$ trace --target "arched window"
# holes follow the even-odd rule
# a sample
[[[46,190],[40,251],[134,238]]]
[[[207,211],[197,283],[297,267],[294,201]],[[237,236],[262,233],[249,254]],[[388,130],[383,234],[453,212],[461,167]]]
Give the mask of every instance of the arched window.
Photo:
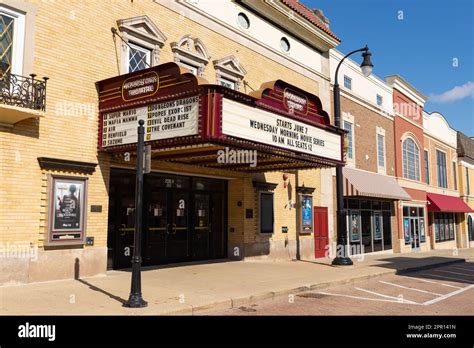
[[[402,146],[403,150],[403,174],[404,178],[413,180],[420,181],[419,148],[415,142],[412,138],[406,138],[403,142]]]

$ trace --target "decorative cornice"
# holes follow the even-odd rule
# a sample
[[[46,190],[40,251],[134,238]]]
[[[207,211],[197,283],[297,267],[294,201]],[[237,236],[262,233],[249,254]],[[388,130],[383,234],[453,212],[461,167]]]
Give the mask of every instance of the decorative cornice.
[[[76,161],[43,157],[38,157],[37,159],[39,163],[41,169],[56,170],[67,171],[80,172],[88,174],[92,174],[95,170],[97,163],[82,162]]]
[[[313,187],[306,187],[303,185],[304,186],[300,186],[296,187],[296,191],[297,193],[306,194],[312,194],[315,190],[315,188]]]
[[[274,183],[265,182],[253,181],[253,187],[260,191],[272,191],[276,188],[278,184]]]

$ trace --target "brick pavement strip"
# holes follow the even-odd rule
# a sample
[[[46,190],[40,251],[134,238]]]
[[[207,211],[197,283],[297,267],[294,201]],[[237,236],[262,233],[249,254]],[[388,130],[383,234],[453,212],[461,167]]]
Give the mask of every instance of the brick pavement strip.
[[[296,294],[312,290],[319,290],[346,284],[350,284],[390,274],[412,272],[416,270],[425,270],[436,266],[457,263],[474,258],[474,249],[459,249],[456,255],[450,250],[408,254],[389,254],[367,255],[362,261],[355,260],[354,266],[344,267],[335,267],[330,265],[331,260],[325,259],[312,261],[273,261],[219,262],[147,269],[142,272],[142,283],[143,295],[150,305],[143,309],[131,309],[122,307],[122,302],[128,298],[131,272],[127,271],[111,271],[104,277],[99,277],[19,285],[9,285],[0,287],[0,314],[7,315],[23,314],[68,315],[74,314],[83,315],[162,315],[175,314],[188,315],[202,313],[206,311],[242,307],[254,301],[274,298],[278,296]]]

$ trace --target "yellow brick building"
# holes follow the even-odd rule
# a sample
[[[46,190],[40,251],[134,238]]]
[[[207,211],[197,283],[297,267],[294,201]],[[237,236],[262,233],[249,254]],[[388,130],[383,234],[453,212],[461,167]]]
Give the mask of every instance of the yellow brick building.
[[[118,267],[116,238],[120,231],[115,231],[111,203],[114,189],[112,177],[125,180],[120,187],[126,187],[126,175],[132,175],[135,164],[134,153],[100,151],[99,134],[98,90],[95,82],[172,62],[187,69],[183,74],[195,74],[200,87],[209,84],[237,90],[240,98],[259,91],[263,83],[279,80],[320,100],[323,110],[330,114],[329,50],[340,42],[321,18],[303,16],[298,2],[221,1],[218,10],[213,1],[104,1],[4,0],[0,6],[2,26],[10,41],[4,49],[5,57],[2,61],[2,76],[10,75],[9,86],[23,86],[18,90],[8,87],[11,97],[0,102],[0,242],[7,257],[2,260],[0,283],[37,281],[70,278],[80,269],[80,276],[103,274],[107,268]],[[193,184],[201,178],[215,179],[225,183],[221,230],[226,244],[222,256],[233,259],[249,257],[272,258],[315,258],[315,242],[312,233],[301,234],[301,194],[312,196],[314,207],[327,207],[329,241],[333,236],[333,187],[331,170],[286,165],[281,161],[275,166],[253,173],[235,170],[229,167],[201,166],[159,159],[160,155],[154,148],[151,170],[166,182],[176,183],[181,176]],[[48,242],[56,197],[52,191],[52,175],[80,180],[87,178],[87,202],[83,212],[86,241],[56,246]],[[273,233],[259,233],[262,223],[258,185],[272,183],[276,186],[264,190],[273,192]],[[214,202],[213,208],[200,209],[195,198],[196,216],[206,216],[206,209],[218,209],[221,204]],[[318,167],[332,167],[335,162],[322,161]],[[66,193],[62,191],[59,199],[63,204]],[[128,194],[135,195],[131,184]],[[131,231],[123,227],[125,237]],[[72,234],[64,234],[68,238],[77,238]],[[208,253],[200,258],[211,258]]]
[[[474,185],[474,139],[467,136],[461,132],[457,132],[457,163],[458,188],[460,196],[471,209],[474,210],[474,193],[473,189]],[[461,237],[463,246],[474,247],[474,213],[468,213],[462,221],[461,228]]]

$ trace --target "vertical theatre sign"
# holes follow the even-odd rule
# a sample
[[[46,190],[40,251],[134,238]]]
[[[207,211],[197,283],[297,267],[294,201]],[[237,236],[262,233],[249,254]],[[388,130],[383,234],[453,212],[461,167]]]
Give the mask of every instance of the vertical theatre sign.
[[[86,232],[87,182],[87,178],[83,177],[69,177],[63,176],[49,175],[49,195],[48,228],[48,236],[46,240],[46,245],[61,245],[84,244]]]

